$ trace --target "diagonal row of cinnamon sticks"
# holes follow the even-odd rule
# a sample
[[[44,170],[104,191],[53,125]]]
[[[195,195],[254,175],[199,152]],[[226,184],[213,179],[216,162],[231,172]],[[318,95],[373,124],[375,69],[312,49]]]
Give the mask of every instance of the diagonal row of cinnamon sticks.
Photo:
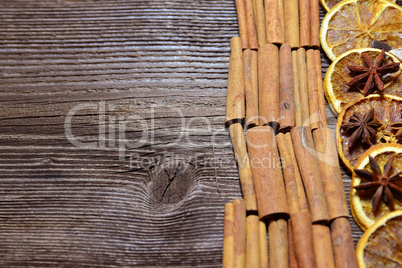
[[[225,267],[254,267],[269,265],[265,254],[265,232],[255,226],[264,224],[268,227],[269,247],[269,263],[271,267],[357,267],[349,221],[349,213],[344,192],[333,132],[327,126],[324,95],[322,87],[321,59],[319,50],[300,48],[292,50],[291,46],[285,43],[279,46],[268,43],[259,46],[258,50],[244,49],[242,38],[234,37],[231,41],[226,114],[225,122],[229,129],[238,167],[244,200],[238,200],[225,207],[223,263]],[[237,217],[237,203],[242,203],[241,218]],[[256,213],[261,224],[256,223]],[[255,237],[259,237],[259,243],[255,242]],[[246,140],[243,134],[246,127]]]
[[[281,44],[288,43],[292,48],[307,47],[320,47],[319,30],[319,0],[235,0],[236,6],[239,29],[243,49],[257,49],[267,43],[276,44]]]

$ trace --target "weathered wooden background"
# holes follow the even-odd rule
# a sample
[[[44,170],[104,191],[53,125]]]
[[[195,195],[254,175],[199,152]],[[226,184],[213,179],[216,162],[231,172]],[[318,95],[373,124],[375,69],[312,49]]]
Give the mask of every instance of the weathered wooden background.
[[[127,0],[109,1],[81,0],[33,1],[1,0],[0,6],[0,267],[42,267],[185,266],[219,267],[221,263],[224,204],[241,196],[237,172],[228,134],[223,125],[229,54],[229,39],[238,34],[234,0],[163,1],[159,0],[141,1]],[[362,234],[352,220],[355,243]],[[335,116],[328,110],[329,124],[334,128]],[[344,175],[345,188],[349,194],[349,177]],[[324,72],[329,61],[323,57]]]

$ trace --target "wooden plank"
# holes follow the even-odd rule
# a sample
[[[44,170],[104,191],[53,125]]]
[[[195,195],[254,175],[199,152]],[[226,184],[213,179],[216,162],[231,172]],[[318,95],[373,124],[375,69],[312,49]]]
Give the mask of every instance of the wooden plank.
[[[222,253],[224,204],[241,196],[238,175],[228,132],[223,126],[229,55],[229,39],[238,34],[235,5],[233,0],[189,1],[184,0],[172,1],[87,1],[83,0],[31,1],[3,0],[0,6],[0,165],[0,266],[89,266],[93,267],[144,266],[221,267]],[[328,124],[333,130],[336,119],[327,106]],[[351,220],[355,244],[362,232]],[[343,169],[343,181],[348,197],[350,179]],[[330,62],[323,57],[323,72]]]

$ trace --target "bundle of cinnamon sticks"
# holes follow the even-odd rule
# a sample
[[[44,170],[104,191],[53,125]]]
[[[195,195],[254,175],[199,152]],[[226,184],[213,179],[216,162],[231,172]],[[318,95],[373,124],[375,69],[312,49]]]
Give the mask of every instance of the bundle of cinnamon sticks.
[[[319,29],[319,1],[315,0],[301,0],[297,1],[293,0],[235,0],[236,5],[239,30],[239,36],[241,37],[243,49],[257,49],[266,43],[279,44],[288,43],[292,48],[307,47],[320,48]]]
[[[225,206],[223,267],[330,267],[357,267],[349,219],[349,213],[343,186],[333,132],[327,127],[326,108],[322,84],[321,57],[319,47],[318,31],[319,27],[318,0],[301,0],[297,1],[283,0],[236,0],[240,36],[231,39],[226,115],[225,123],[229,130],[239,171],[243,198]],[[266,249],[269,244],[269,255]]]

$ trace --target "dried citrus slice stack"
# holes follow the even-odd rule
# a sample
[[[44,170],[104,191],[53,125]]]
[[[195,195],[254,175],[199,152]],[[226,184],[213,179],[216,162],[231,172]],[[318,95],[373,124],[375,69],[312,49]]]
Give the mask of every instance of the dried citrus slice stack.
[[[380,144],[372,147],[363,154],[356,163],[352,177],[351,185],[350,200],[352,214],[357,224],[364,230],[373,225],[377,219],[395,209],[402,209],[402,193],[398,192],[398,187],[401,188],[402,182],[399,172],[402,171],[402,145],[398,144]]]
[[[362,49],[353,49],[341,55],[331,64],[326,73],[324,81],[324,91],[328,102],[331,108],[335,113],[339,113],[344,106],[348,103],[364,96],[364,84],[361,84],[354,87],[351,87],[346,84],[358,75],[349,69],[348,66],[353,65],[365,66],[365,63],[363,59],[363,53],[367,55],[374,63],[381,52],[381,50],[370,48],[364,48]],[[393,95],[402,97],[402,76],[400,76],[402,68],[402,65],[399,66],[399,71],[385,75],[381,78],[384,83],[384,94]],[[399,62],[397,58],[391,54],[385,53],[384,65],[395,62]],[[373,92],[379,92],[377,90]]]
[[[402,47],[402,40],[401,36],[402,30],[402,8],[399,6],[387,0],[345,0],[334,6],[326,15],[323,20],[321,25],[320,36],[321,44],[323,49],[331,60],[335,60],[337,57],[351,49],[360,48],[371,47],[373,41],[375,40],[384,42],[388,44],[393,48],[397,48]]]
[[[358,262],[360,268],[367,267],[367,268],[382,267],[402,267],[402,252],[401,248],[402,236],[402,210],[398,210],[391,213],[386,214],[373,224],[362,236],[358,243],[356,251]]]
[[[382,143],[401,143],[402,137],[401,130],[398,134],[399,128],[402,128],[402,119],[401,115],[402,99],[398,97],[389,95],[382,95],[374,94],[367,97],[358,99],[345,106],[340,113],[337,120],[336,131],[337,147],[340,158],[349,170],[353,170],[353,168],[357,162],[358,158],[368,149],[374,145]],[[372,122],[379,121],[380,125],[371,127],[377,132],[368,140],[364,142],[360,139],[358,139],[352,144],[353,135],[358,129],[346,129],[345,126],[353,121],[355,116],[357,115],[364,119],[363,117],[368,115],[371,109],[373,111],[373,118]]]
[[[343,0],[320,0],[320,2],[324,10],[327,12],[337,4]],[[394,3],[397,1],[395,0],[388,0]]]

